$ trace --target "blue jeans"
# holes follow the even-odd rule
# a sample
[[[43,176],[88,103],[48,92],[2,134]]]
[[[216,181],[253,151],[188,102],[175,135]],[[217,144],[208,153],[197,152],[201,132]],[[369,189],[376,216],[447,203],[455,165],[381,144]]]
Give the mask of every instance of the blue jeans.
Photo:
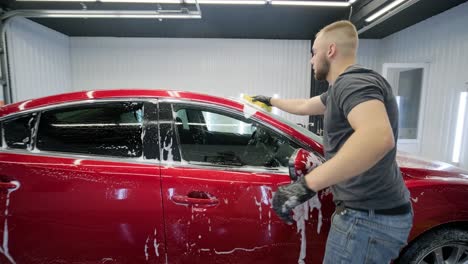
[[[344,263],[348,264],[389,263],[398,257],[400,251],[407,243],[408,236],[412,226],[413,220],[413,212],[399,215],[385,215],[375,214],[372,210],[367,212],[354,210],[346,208],[342,212],[333,214],[332,218],[332,222],[327,241],[325,255],[323,263],[330,264],[340,264]]]

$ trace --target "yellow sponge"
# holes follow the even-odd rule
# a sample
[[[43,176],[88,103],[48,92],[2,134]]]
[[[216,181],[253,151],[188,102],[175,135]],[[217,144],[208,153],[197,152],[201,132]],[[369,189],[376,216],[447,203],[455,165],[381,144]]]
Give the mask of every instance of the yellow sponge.
[[[247,95],[243,95],[243,99],[251,104],[253,104],[260,107],[261,108],[269,112],[273,111],[272,110],[272,107],[267,105],[264,103],[257,101],[253,102],[253,101],[252,97]]]

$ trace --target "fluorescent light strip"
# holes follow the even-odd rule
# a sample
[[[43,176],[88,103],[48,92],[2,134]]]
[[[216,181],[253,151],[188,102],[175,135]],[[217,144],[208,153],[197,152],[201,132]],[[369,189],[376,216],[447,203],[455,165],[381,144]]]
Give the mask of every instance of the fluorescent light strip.
[[[371,16],[365,19],[366,22],[370,22],[374,20],[382,15],[400,4],[407,0],[397,0],[386,6],[377,12],[375,13]]]
[[[18,2],[96,2],[96,0],[15,0]]]
[[[152,0],[133,0],[135,1],[129,0],[99,0],[99,2],[114,2],[119,3],[117,2],[128,3],[180,3],[180,1],[176,0],[162,0],[158,1]],[[16,0],[19,2],[98,2],[98,0]]]
[[[89,14],[50,14],[45,17],[54,18],[140,18],[155,19],[159,18],[164,19],[192,19],[201,18],[201,16],[199,15],[182,14],[180,15],[160,14],[156,15],[123,15],[113,14],[115,15],[110,14],[104,15],[106,14],[95,14],[97,15]],[[33,16],[27,16],[30,17],[35,17]],[[41,16],[44,17],[46,16]]]
[[[337,2],[317,1],[274,1],[274,0],[270,3],[273,5],[282,5],[301,6],[318,6],[337,7],[346,7],[350,6],[350,2]]]
[[[133,0],[135,1],[127,0],[100,0],[100,2],[120,3],[159,3],[164,4],[168,3],[179,4],[182,2],[179,0]]]
[[[9,13],[17,12],[21,15],[25,17],[50,17],[73,18],[145,18],[152,19],[156,18],[167,19],[192,19],[201,18],[201,14],[198,12],[192,11],[188,13],[183,13],[179,11],[175,12],[175,11],[170,12],[169,10],[164,12],[148,11],[112,11],[102,10],[104,11],[88,10],[84,11],[80,10],[20,10],[16,11],[12,11]]]
[[[262,5],[267,3],[263,0],[199,0],[198,3],[201,4],[230,4],[251,5]],[[131,1],[133,0],[100,0],[100,2],[117,3],[150,3],[173,4],[180,4],[184,1],[180,0],[137,0]],[[97,2],[97,0],[17,0],[24,2]],[[187,0],[186,3],[191,4],[195,4],[195,0]]]
[[[349,2],[327,1],[284,1],[280,0],[278,1],[272,1],[271,4],[276,5],[308,6],[316,6],[339,7],[348,7],[357,0],[349,0]],[[198,3],[201,4],[222,4],[233,5],[237,4],[242,5],[262,5],[267,4],[268,0],[199,0]],[[180,4],[184,2],[183,0],[121,0],[99,0],[99,2],[118,3],[150,3],[173,4]],[[16,0],[19,2],[98,2],[98,0]],[[189,4],[195,4],[195,0],[186,0],[185,2]]]
[[[457,163],[459,163],[460,157],[462,140],[463,132],[465,117],[468,92],[462,92],[460,95],[459,107],[458,112],[456,131],[454,143],[454,147],[453,151],[452,162]]]
[[[262,5],[266,4],[266,1],[260,0],[199,0],[198,3],[201,4],[218,4],[237,5]],[[195,4],[195,0],[187,0],[186,3],[191,4]]]

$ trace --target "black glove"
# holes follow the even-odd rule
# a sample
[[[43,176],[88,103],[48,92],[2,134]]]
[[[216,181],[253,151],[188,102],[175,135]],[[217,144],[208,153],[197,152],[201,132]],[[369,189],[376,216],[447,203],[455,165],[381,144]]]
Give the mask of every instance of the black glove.
[[[272,106],[271,102],[270,101],[272,97],[269,97],[261,95],[257,95],[252,97],[252,102],[258,101],[263,103],[267,105],[268,106]]]
[[[291,212],[297,206],[307,201],[316,195],[316,192],[308,188],[304,177],[300,177],[298,180],[288,185],[279,187],[277,192],[273,195],[272,204],[274,210],[278,216],[280,218],[288,224],[292,224],[293,220]]]

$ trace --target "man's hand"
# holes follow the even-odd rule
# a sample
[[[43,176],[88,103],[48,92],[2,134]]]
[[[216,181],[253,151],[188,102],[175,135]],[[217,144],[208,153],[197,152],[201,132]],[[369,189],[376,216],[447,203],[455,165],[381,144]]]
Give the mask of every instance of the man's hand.
[[[270,101],[272,97],[269,97],[261,95],[255,95],[257,96],[253,96],[252,99],[253,102],[258,101],[263,103],[267,105],[268,106],[272,106],[271,102]]]
[[[301,177],[295,182],[288,185],[279,187],[277,192],[274,195],[272,201],[273,208],[277,215],[284,221],[289,224],[293,223],[291,212],[297,206],[307,201],[316,195],[314,191],[308,188],[305,180],[305,176]]]

